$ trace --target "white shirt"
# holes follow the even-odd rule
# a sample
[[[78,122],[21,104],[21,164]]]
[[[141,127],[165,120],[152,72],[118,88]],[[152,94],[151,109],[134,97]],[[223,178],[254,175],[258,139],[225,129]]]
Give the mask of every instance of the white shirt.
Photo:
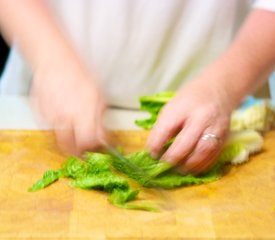
[[[250,10],[252,2],[251,0],[229,0],[225,1],[217,0],[76,0],[53,0],[49,2],[50,8],[57,17],[61,25],[72,41],[78,51],[89,66],[95,66],[100,74],[100,79],[108,101],[113,105],[124,107],[137,107],[139,96],[167,90],[175,90],[198,74],[204,67],[220,55],[228,46]],[[26,64],[15,49],[11,55],[7,69],[3,75],[2,83],[0,90],[3,94],[28,94],[31,78],[31,73],[27,71]],[[257,0],[254,6],[266,9],[275,10],[275,0]]]

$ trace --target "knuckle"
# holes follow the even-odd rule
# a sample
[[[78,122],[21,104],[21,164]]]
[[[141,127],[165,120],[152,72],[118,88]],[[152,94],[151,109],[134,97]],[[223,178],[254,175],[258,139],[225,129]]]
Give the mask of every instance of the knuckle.
[[[153,128],[153,131],[156,132],[157,132],[161,134],[167,134],[167,130],[168,131],[173,128],[173,123],[170,118],[169,116],[165,115],[160,115],[157,119],[157,120]]]
[[[207,105],[209,106],[205,106],[202,108],[198,109],[198,114],[201,115],[205,116],[214,117],[217,115],[217,111],[216,107],[212,105]]]
[[[172,101],[170,101],[163,107],[159,114],[159,119],[165,119],[166,121],[169,120],[172,122],[176,120],[174,119],[181,119],[186,112],[179,104]]]
[[[217,151],[219,148],[219,142],[215,140],[214,140],[210,142],[210,140],[206,143],[208,144],[204,144],[199,148],[199,152],[202,154],[210,154]]]

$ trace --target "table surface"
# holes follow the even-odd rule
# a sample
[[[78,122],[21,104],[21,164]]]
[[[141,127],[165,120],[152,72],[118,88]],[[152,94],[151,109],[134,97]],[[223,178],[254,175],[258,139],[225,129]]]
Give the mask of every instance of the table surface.
[[[168,207],[159,213],[153,213],[141,211],[134,211],[116,208],[107,201],[107,194],[98,191],[75,189],[69,187],[69,179],[63,179],[41,191],[30,193],[26,190],[39,179],[47,169],[59,169],[64,158],[57,150],[52,133],[45,131],[5,131],[1,130],[0,136],[0,239],[125,239],[223,239],[275,239],[275,147],[275,132],[268,133],[265,138],[264,151],[254,157],[246,164],[231,168],[224,177],[217,181],[207,184],[187,187],[166,191]],[[116,133],[117,141],[126,150],[131,152],[142,148],[146,138],[146,133],[141,131],[125,131]],[[152,199],[158,199],[159,194],[151,194]],[[147,198],[144,192],[140,197]]]

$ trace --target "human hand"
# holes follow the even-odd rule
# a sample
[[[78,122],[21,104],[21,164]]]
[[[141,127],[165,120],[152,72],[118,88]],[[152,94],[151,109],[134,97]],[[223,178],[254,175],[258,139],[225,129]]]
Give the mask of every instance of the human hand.
[[[197,174],[208,170],[214,163],[217,156],[220,152],[229,130],[230,116],[233,109],[236,103],[229,95],[226,89],[214,74],[206,73],[188,84],[182,89],[178,93],[161,111],[156,123],[152,130],[148,140],[147,145],[153,157],[159,157],[177,166],[179,171],[183,173],[190,173]],[[163,147],[168,140],[176,136],[176,138],[169,148],[162,154],[164,150]]]
[[[77,61],[73,59],[64,60],[61,62],[52,62],[47,68],[47,65],[39,68],[35,71],[33,83],[31,90],[32,104],[44,121],[51,125],[55,132],[57,141],[62,150],[66,153],[75,154],[80,154],[84,151],[94,149],[101,146],[101,142],[105,142],[105,131],[103,125],[103,114],[105,106],[102,96],[96,83],[96,75],[91,75],[88,70]]]
[[[158,119],[156,124],[149,137],[148,142],[148,147],[154,157],[161,154],[163,146],[170,138],[178,134],[174,142],[161,158],[179,166],[181,172],[200,173],[210,168],[215,163],[215,158],[219,153],[228,133],[229,127],[230,115],[234,108],[238,106],[245,96],[254,92],[264,81],[274,68],[274,48],[272,48],[275,37],[275,17],[274,12],[261,9],[254,9],[250,14],[234,40],[225,52],[214,62],[197,78],[181,90],[175,98],[165,106]],[[205,134],[214,134],[219,139],[211,137],[206,140],[201,139]],[[255,28],[262,29],[255,35]]]

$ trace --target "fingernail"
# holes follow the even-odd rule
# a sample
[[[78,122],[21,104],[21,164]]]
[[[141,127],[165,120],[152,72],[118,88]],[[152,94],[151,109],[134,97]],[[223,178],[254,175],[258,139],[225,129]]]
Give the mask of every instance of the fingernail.
[[[147,144],[145,147],[146,151],[148,151],[149,152],[151,157],[155,159],[156,159],[160,156],[159,155],[158,151],[157,151],[149,145]]]
[[[159,156],[157,155],[159,154],[155,152],[151,152],[150,154],[153,159],[157,159]]]
[[[167,162],[171,164],[173,164],[174,161],[167,155],[163,155],[160,160],[163,161]]]

